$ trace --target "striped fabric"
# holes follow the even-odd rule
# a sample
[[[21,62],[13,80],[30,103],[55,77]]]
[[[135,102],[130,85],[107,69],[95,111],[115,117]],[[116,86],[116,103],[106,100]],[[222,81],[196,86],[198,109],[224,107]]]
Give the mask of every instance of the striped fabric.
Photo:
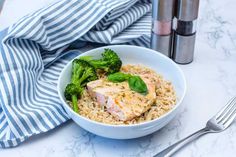
[[[0,42],[0,117],[0,146],[4,148],[16,146],[33,135],[45,132],[56,127],[69,119],[59,100],[56,88],[59,73],[69,60],[79,54],[78,48],[84,45],[86,41],[107,44],[121,44],[126,43],[145,46],[149,46],[150,34],[150,15],[151,5],[150,0],[62,0],[45,8],[39,10],[22,18],[16,23],[0,34]],[[75,48],[78,50],[70,50]]]

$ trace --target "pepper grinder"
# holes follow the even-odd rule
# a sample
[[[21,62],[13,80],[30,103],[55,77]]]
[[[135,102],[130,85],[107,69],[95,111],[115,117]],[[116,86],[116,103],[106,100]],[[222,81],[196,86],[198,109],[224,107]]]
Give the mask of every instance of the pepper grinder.
[[[151,43],[151,48],[169,57],[171,57],[172,39],[172,23],[174,15],[174,6],[175,0],[153,0],[152,3],[152,24]]]
[[[199,4],[199,0],[177,0],[177,6],[176,15],[174,19],[174,24],[173,26],[174,32],[173,53],[172,58],[176,63],[183,64],[187,64],[192,62],[193,61],[196,32],[196,25],[198,14]]]

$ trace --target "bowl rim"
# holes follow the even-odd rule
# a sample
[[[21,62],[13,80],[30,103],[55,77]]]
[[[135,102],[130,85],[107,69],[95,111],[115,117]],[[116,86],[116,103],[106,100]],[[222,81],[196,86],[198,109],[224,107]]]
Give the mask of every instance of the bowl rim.
[[[97,125],[101,125],[107,127],[126,128],[131,127],[149,125],[147,124],[153,123],[157,121],[160,121],[175,111],[181,104],[186,94],[187,87],[186,80],[185,76],[181,68],[172,60],[166,56],[159,52],[148,48],[138,46],[130,45],[107,45],[109,46],[104,46],[96,48],[91,49],[82,53],[75,57],[67,63],[63,69],[60,73],[59,78],[57,84],[57,89],[59,97],[63,106],[64,107],[68,109],[74,115],[84,120]],[[62,76],[62,75],[69,65],[73,60],[74,59],[86,54],[86,53],[90,53],[97,50],[108,48],[110,48],[111,49],[115,47],[123,47],[136,48],[151,51],[149,52],[154,53],[167,60],[171,62],[176,68],[180,74],[183,82],[184,84],[183,92],[182,96],[172,109],[168,111],[168,112],[161,116],[152,120],[139,123],[135,124],[109,124],[95,121],[88,118],[80,115],[80,114],[74,112],[70,106],[63,100],[62,96],[59,91],[60,88],[59,83],[61,82]],[[73,116],[69,117],[72,118],[72,117]]]

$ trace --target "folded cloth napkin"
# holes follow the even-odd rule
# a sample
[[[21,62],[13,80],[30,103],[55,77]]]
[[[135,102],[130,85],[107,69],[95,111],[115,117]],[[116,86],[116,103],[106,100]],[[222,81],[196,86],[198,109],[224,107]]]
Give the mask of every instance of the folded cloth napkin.
[[[16,146],[33,135],[45,132],[56,127],[69,119],[59,100],[56,88],[58,76],[64,65],[76,55],[78,55],[79,50],[70,50],[83,45],[86,41],[107,44],[117,44],[126,43],[144,46],[148,46],[151,26],[151,20],[150,16],[151,4],[150,0],[61,0],[45,8],[39,10],[22,18],[16,23],[1,33],[0,38],[1,43],[0,46],[0,146],[4,148]]]

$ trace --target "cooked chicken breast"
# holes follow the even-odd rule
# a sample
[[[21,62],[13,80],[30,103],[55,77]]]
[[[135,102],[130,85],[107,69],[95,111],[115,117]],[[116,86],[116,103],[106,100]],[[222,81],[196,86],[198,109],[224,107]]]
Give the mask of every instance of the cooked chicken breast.
[[[123,121],[129,120],[141,115],[143,113],[147,111],[151,106],[154,102],[156,98],[156,94],[155,90],[156,87],[154,83],[149,80],[147,76],[143,75],[144,76],[140,75],[140,76],[146,84],[148,89],[148,93],[147,95],[143,95],[134,91],[130,90],[129,86],[127,81],[119,83],[115,83],[111,82],[106,79],[101,79],[94,81],[88,83],[87,86],[88,93],[101,105],[107,106],[106,107],[108,112],[112,114],[114,116]]]

